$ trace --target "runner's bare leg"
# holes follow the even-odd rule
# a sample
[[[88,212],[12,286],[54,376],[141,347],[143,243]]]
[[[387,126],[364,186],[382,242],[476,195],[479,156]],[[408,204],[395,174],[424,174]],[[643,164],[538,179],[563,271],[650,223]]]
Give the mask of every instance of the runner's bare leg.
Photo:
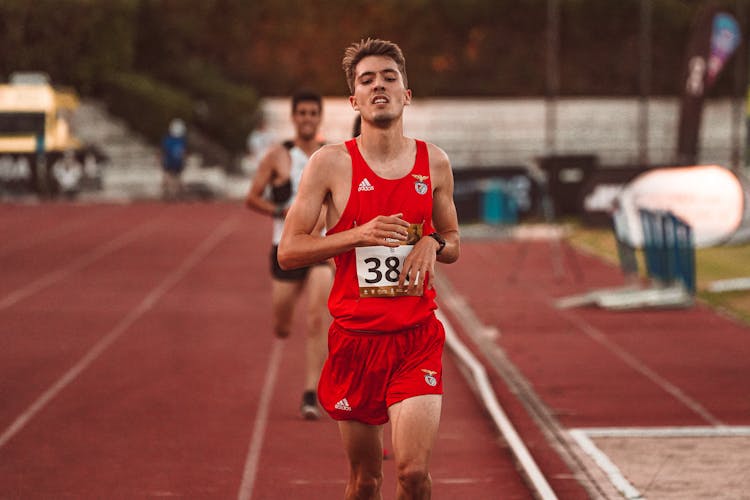
[[[345,494],[345,500],[382,500],[381,488],[382,484],[382,448],[383,426],[370,425],[355,421],[339,421],[339,428],[346,453],[349,460],[350,472]]]
[[[429,461],[438,430],[442,403],[442,395],[423,395],[410,398],[395,404],[389,408],[393,446],[396,463],[397,479],[397,500],[426,500],[431,498],[431,478],[429,472]]]
[[[271,296],[272,294],[272,309],[274,334],[279,338],[285,338],[290,336],[294,313],[294,308],[300,295],[302,288],[302,281],[288,281],[272,279]]]
[[[309,271],[306,285],[308,294],[307,315],[306,369],[305,388],[316,392],[320,374],[328,352],[327,345],[327,336],[331,321],[327,306],[327,301],[333,281],[333,269],[327,265],[315,265]]]

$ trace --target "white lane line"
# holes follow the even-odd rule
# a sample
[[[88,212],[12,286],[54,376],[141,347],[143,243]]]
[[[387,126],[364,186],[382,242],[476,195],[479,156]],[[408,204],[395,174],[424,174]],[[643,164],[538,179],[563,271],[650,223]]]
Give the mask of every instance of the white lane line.
[[[171,273],[158,285],[150,291],[137,307],[132,310],[104,336],[86,352],[84,356],[33,402],[0,436],[0,449],[14,436],[38,413],[68,385],[72,382],[134,323],[157,303],[165,293],[185,276],[191,269],[208,255],[218,243],[228,235],[236,224],[237,216],[223,224],[211,234],[188,256],[176,270]]]
[[[570,434],[584,452],[591,457],[594,461],[605,473],[611,482],[624,497],[629,500],[636,500],[644,498],[641,492],[628,481],[617,466],[610,460],[608,456],[597,447],[582,430],[571,430]]]
[[[716,417],[695,400],[686,394],[678,387],[647,366],[647,365],[612,341],[602,332],[580,317],[565,310],[558,310],[559,314],[574,324],[587,336],[600,344],[618,357],[629,366],[646,377],[663,390],[675,398],[692,411],[714,426],[724,426],[723,422]]]
[[[258,408],[250,444],[244,467],[242,480],[238,495],[238,500],[251,500],[259,461],[270,409],[270,405],[280,365],[283,348],[285,343],[284,339],[276,339],[272,349]]]
[[[528,289],[541,299],[543,303],[550,308],[557,314],[576,326],[581,332],[611,352],[634,370],[640,373],[702,418],[713,426],[721,426],[725,424],[695,400],[686,394],[678,387],[650,368],[643,362],[611,340],[600,330],[590,324],[584,319],[569,310],[555,308],[555,299],[535,288],[527,286]],[[479,250],[484,259],[490,260],[494,257],[487,253],[489,250]]]
[[[443,324],[446,336],[446,343],[458,358],[461,363],[470,370],[480,398],[482,403],[488,412],[518,461],[524,473],[536,493],[535,497],[545,500],[556,500],[557,497],[499,403],[482,364],[478,361],[467,347],[461,342],[452,326],[439,310],[435,314]]]
[[[685,427],[635,427],[617,428],[619,427],[605,428],[601,427],[572,429],[572,431],[583,432],[589,437],[594,438],[605,438],[609,437],[616,438],[659,438],[682,437],[746,437],[750,436],[750,426],[687,426]]]
[[[690,426],[686,427],[674,427],[582,428],[571,429],[569,433],[585,453],[591,457],[594,461],[605,473],[611,482],[626,499],[632,500],[645,499],[644,495],[627,480],[621,471],[599,447],[593,442],[591,438],[674,438],[678,437],[701,438],[726,437],[745,437],[750,436],[750,426]]]
[[[586,320],[569,310],[562,310],[555,307],[555,299],[535,288],[527,286],[537,297],[541,298],[543,303],[549,307],[557,314],[576,326],[581,332],[611,352],[634,370],[640,373],[702,418],[711,425],[718,426],[725,425],[722,421],[712,414],[698,402],[686,394],[681,389],[653,370],[633,355],[608,338],[605,333],[590,324]],[[489,249],[484,250],[480,249],[479,254],[485,259],[489,261],[496,257],[488,253]]]
[[[611,340],[607,335],[570,310],[559,309],[555,307],[555,299],[535,288],[528,287],[536,296],[541,298],[543,303],[574,325],[584,334],[601,345],[623,361],[627,365],[647,378],[663,390],[675,398],[688,408],[712,425],[717,426],[724,426],[723,422],[711,413],[699,403],[685,393],[678,387],[650,368],[646,364]],[[485,258],[490,258],[484,255]]]
[[[0,310],[5,309],[82,269],[110,253],[126,245],[136,239],[159,222],[161,218],[157,217],[97,247],[90,252],[82,255],[72,261],[68,265],[48,273],[20,288],[8,294],[0,300]]]

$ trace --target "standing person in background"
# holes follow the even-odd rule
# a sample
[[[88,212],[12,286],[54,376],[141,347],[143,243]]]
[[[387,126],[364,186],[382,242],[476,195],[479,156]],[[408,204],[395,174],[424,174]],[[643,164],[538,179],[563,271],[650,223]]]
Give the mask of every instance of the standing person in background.
[[[72,200],[76,198],[80,190],[80,185],[83,174],[83,167],[76,159],[73,151],[68,150],[64,152],[63,157],[57,160],[52,167],[52,175],[56,182],[60,193],[65,199]]]
[[[163,199],[171,201],[182,197],[183,191],[181,176],[184,169],[186,157],[186,126],[182,119],[174,119],[170,122],[168,134],[162,139],[161,160],[163,170],[162,191]]]
[[[287,338],[291,333],[294,309],[304,287],[308,294],[305,380],[301,406],[302,416],[306,419],[317,419],[320,415],[316,394],[321,369],[327,354],[327,341],[326,334],[330,320],[326,306],[326,300],[332,284],[333,274],[331,263],[325,259],[311,263],[306,267],[290,271],[281,269],[277,259],[277,251],[287,211],[295,197],[303,171],[310,156],[323,145],[316,139],[322,118],[322,99],[316,92],[302,91],[293,95],[291,117],[295,130],[294,139],[272,147],[262,159],[252,181],[245,203],[248,208],[273,217],[273,236],[271,254],[273,328],[277,338]],[[320,209],[315,215],[317,223],[310,230],[321,236],[326,227]],[[270,200],[263,197],[267,187],[270,191]]]
[[[403,110],[411,101],[403,55],[396,43],[370,39],[351,45],[344,54],[343,67],[351,93],[350,104],[361,116],[361,135],[344,143],[324,146],[311,159],[287,218],[279,249],[279,263],[286,270],[335,257],[336,274],[328,305],[334,319],[329,332],[329,355],[321,375],[319,397],[323,408],[337,421],[349,462],[350,473],[345,495],[347,499],[380,499],[382,478],[383,425],[390,420],[399,499],[427,499],[431,497],[430,457],[439,424],[442,401],[442,354],[445,337],[443,327],[435,316],[435,292],[431,284],[435,262],[452,263],[459,257],[459,237],[451,167],[447,155],[438,147],[403,135]],[[324,238],[313,232],[321,209],[325,209],[328,232]]]

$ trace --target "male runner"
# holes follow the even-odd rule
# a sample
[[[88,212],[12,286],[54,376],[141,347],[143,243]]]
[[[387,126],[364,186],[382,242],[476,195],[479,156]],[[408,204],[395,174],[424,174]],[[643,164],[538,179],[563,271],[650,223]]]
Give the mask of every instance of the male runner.
[[[319,375],[327,354],[326,335],[330,320],[326,307],[326,299],[331,287],[333,276],[332,266],[324,261],[312,263],[307,267],[288,271],[280,268],[277,259],[277,251],[286,213],[296,194],[300,179],[311,154],[321,146],[316,138],[322,117],[322,99],[317,93],[302,91],[293,95],[291,117],[296,133],[294,139],[272,147],[260,162],[246,199],[246,207],[273,217],[273,242],[270,256],[272,280],[272,308],[274,331],[277,337],[286,338],[290,334],[294,309],[304,285],[308,293],[305,383],[301,406],[302,417],[311,421],[320,417],[316,394]],[[321,234],[325,226],[322,218],[311,230]],[[263,196],[266,188],[270,188],[270,200]]]
[[[431,492],[429,461],[439,423],[442,399],[442,373],[443,327],[435,317],[435,292],[430,283],[436,261],[451,263],[459,257],[458,223],[453,198],[453,177],[448,157],[440,148],[403,135],[403,110],[413,96],[408,88],[403,54],[395,43],[370,38],[348,47],[342,64],[351,93],[350,104],[362,116],[361,135],[345,143],[325,146],[313,155],[303,177],[297,197],[289,212],[279,248],[279,262],[283,269],[295,268],[334,257],[337,271],[328,304],[334,320],[329,331],[329,355],[321,375],[318,393],[323,408],[338,422],[351,470],[345,493],[347,499],[380,499],[382,478],[382,426],[390,420],[393,450],[398,475],[397,498],[428,499]],[[328,231],[325,239],[313,233],[321,207],[326,209]]]

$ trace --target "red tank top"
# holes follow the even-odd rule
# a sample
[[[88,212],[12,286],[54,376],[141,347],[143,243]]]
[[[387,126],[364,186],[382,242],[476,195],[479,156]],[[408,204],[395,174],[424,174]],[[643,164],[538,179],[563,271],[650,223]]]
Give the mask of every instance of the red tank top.
[[[335,257],[336,273],[328,305],[335,322],[340,326],[349,330],[390,332],[412,327],[422,323],[431,316],[436,308],[434,289],[425,286],[420,296],[400,296],[396,284],[401,263],[411,247],[404,245],[394,251],[386,247],[363,247],[346,252]],[[426,235],[434,231],[432,223],[432,188],[430,178],[428,150],[425,143],[417,140],[415,162],[411,172],[399,179],[383,179],[372,171],[360,153],[355,138],[345,143],[352,160],[352,181],[348,202],[339,220],[328,234],[344,231],[369,221],[377,216],[403,213],[402,218],[413,225],[421,226],[421,234]]]

